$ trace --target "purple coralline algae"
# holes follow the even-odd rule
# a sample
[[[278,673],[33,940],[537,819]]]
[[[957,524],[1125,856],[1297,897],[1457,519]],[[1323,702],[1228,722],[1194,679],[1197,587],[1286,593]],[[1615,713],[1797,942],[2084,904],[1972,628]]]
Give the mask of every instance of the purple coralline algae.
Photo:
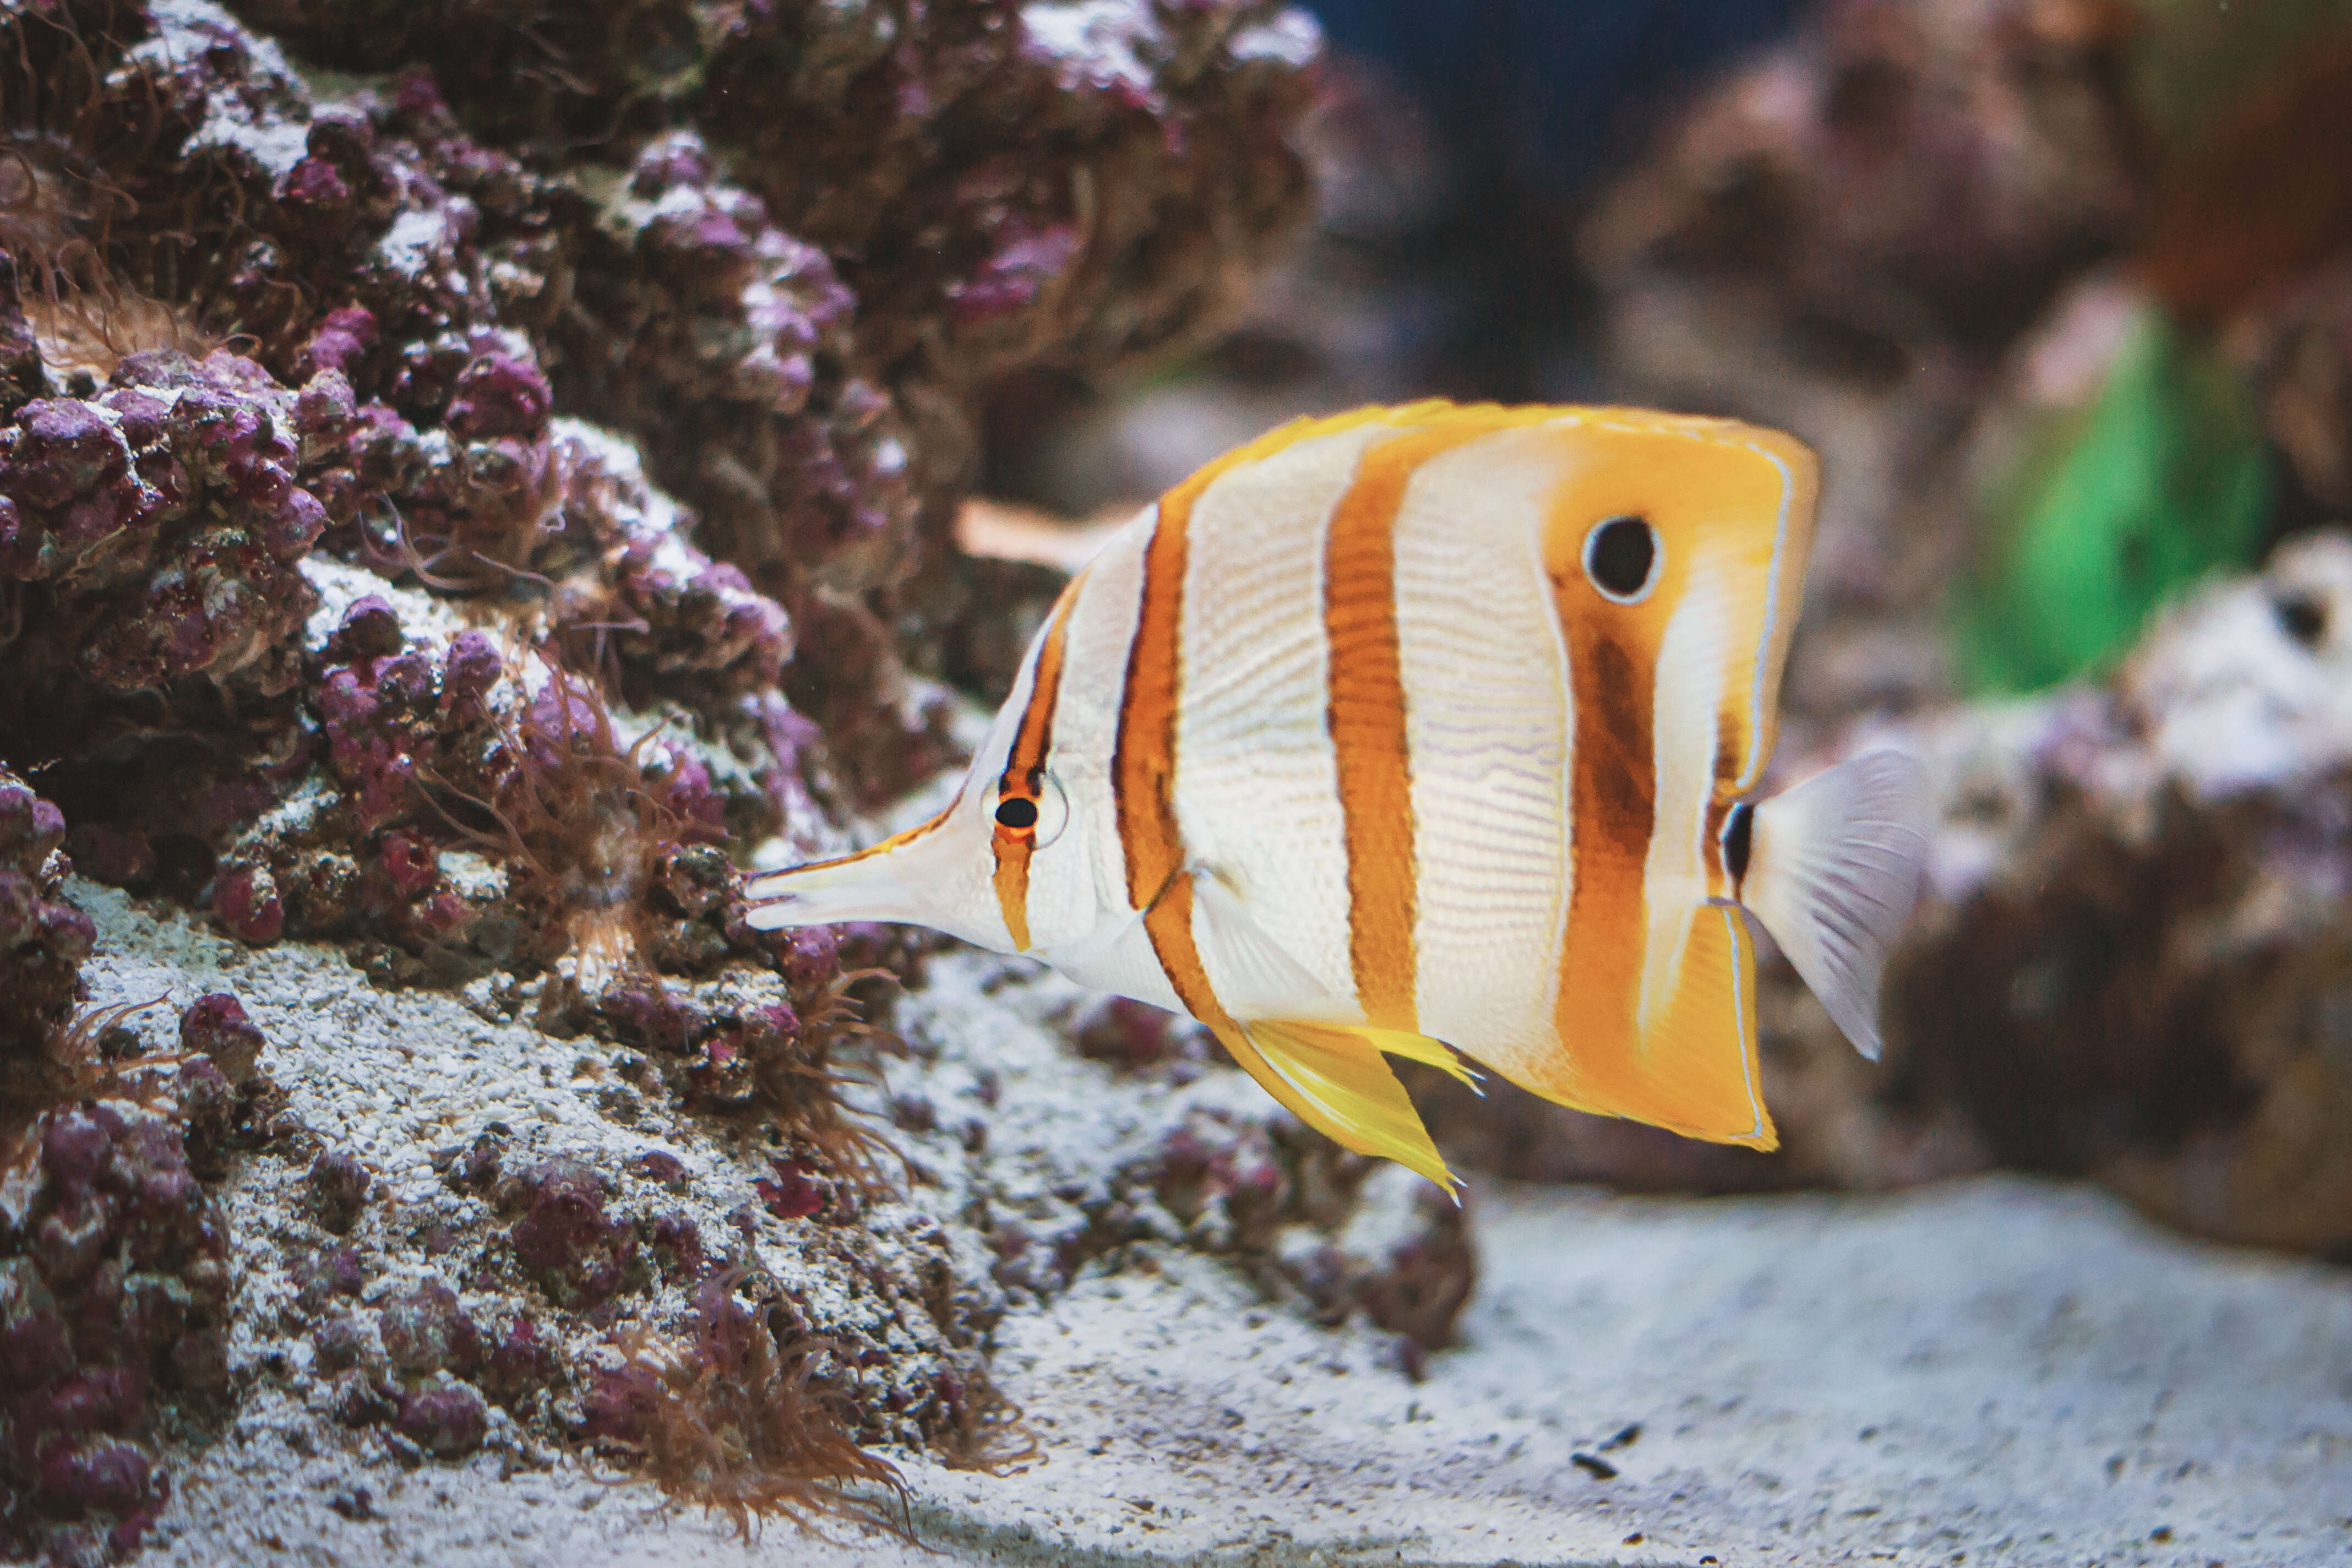
[[[70,865],[61,849],[67,836],[65,820],[56,806],[0,764],[0,1064],[33,1052],[49,1031],[62,1026],[80,993],[79,964],[91,950],[95,931],[87,916],[63,896],[62,883]]]
[[[205,1056],[231,1083],[242,1083],[251,1079],[257,1070],[260,1052],[267,1044],[266,1037],[234,994],[215,992],[199,996],[184,1010],[179,1020],[178,1036],[183,1053]]]
[[[297,568],[326,525],[324,504],[298,482],[292,395],[253,362],[218,350],[201,362],[164,350],[129,356],[116,369],[111,388],[90,399],[42,398],[24,405],[0,438],[0,574],[7,579],[18,629],[9,649],[12,676],[1,721],[29,743],[57,742],[75,726],[81,750],[135,731],[141,703],[200,702],[200,693],[232,693],[266,710],[299,680],[300,628],[315,596]],[[75,706],[105,718],[94,737]]]
[[[155,1413],[165,1401],[201,1407],[226,1393],[229,1271],[226,1228],[218,1205],[191,1169],[173,1077],[143,1079],[137,1099],[107,1097],[76,1100],[40,1113],[21,1130],[0,1167],[0,1549],[68,1559],[75,1550],[134,1548],[170,1496],[170,1480],[152,1449]]]
[[[379,1335],[387,1361],[398,1373],[425,1374],[445,1371],[469,1375],[482,1364],[483,1354],[479,1331],[451,1289],[438,1281],[426,1281],[395,1297],[377,1315]]]
[[[555,1305],[583,1311],[604,1303],[642,1274],[634,1228],[623,1218],[607,1213],[605,1190],[594,1172],[578,1162],[557,1158],[535,1165],[514,1179],[507,1202],[522,1212],[509,1232],[516,1258]]]

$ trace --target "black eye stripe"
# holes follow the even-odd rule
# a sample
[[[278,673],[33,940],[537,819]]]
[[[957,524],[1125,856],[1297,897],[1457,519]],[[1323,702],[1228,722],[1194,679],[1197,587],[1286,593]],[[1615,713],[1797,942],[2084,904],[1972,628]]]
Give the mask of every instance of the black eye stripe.
[[[1039,819],[1039,807],[1034,799],[1014,795],[1000,800],[995,812],[995,819],[999,825],[1016,831],[1034,828]]]
[[[1620,603],[1633,603],[1643,597],[1655,577],[1660,545],[1654,529],[1643,517],[1629,515],[1604,520],[1589,531],[1583,552],[1583,564],[1588,577],[1604,596]]]

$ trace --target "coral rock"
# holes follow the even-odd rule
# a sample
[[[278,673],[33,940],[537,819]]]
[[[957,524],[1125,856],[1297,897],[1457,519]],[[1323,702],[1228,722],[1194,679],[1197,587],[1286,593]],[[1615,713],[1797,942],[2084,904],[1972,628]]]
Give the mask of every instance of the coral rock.
[[[37,795],[5,766],[0,766],[0,1061],[14,1053],[32,1051],[47,1031],[62,1025],[79,993],[79,965],[90,951],[95,932],[86,916],[61,895],[68,862],[60,851],[66,837],[66,823],[55,805]]]
[[[2137,123],[2122,92],[2118,65],[2130,29],[2120,14],[2092,0],[2061,0],[2022,17],[1997,1],[1862,0],[1824,9],[1799,37],[1727,78],[1604,204],[1587,237],[1587,256],[1613,285],[1731,272],[1766,297],[1785,326],[1828,352],[1837,340],[1911,342],[1918,321],[1958,337],[1999,341],[2024,326],[2069,275],[2123,240],[2144,196]]]
[[[362,1210],[374,1181],[372,1174],[357,1158],[344,1151],[332,1150],[320,1153],[310,1165],[307,1179],[323,1226],[339,1234],[350,1231]]]
[[[525,1209],[509,1232],[517,1258],[557,1305],[583,1312],[598,1306],[626,1287],[636,1269],[636,1240],[628,1222],[606,1213],[606,1193],[593,1172],[574,1161],[556,1159],[538,1163],[515,1181],[512,1200]]]
[[[0,1407],[10,1412],[10,1439],[0,1447],[0,1547],[22,1552],[84,1528],[113,1529],[134,1542],[168,1493],[147,1445],[160,1398],[202,1404],[226,1385],[224,1331],[230,1300],[226,1240],[216,1205],[190,1170],[168,1079],[152,1083],[152,1103],[109,1098],[59,1107],[36,1118],[16,1167],[0,1171]]]
[[[1423,1182],[1402,1179],[1408,1174],[1395,1166],[1381,1166],[1368,1176],[1355,1212],[1335,1243],[1353,1297],[1374,1325],[1402,1335],[1425,1351],[1443,1349],[1453,1342],[1454,1322],[1475,1285],[1476,1261],[1466,1209]]]
[[[545,1385],[557,1365],[552,1350],[543,1340],[536,1324],[529,1318],[518,1317],[510,1323],[488,1358],[486,1385],[502,1400],[510,1401],[535,1388]]]
[[[200,997],[183,1013],[178,1028],[183,1050],[206,1056],[230,1082],[243,1082],[256,1073],[258,1053],[268,1042],[234,995],[215,992]]]
[[[2032,1168],[2096,1174],[2174,1223],[2219,1237],[2329,1252],[2352,1244],[2352,1144],[2336,1110],[2348,1096],[2336,996],[2352,938],[2344,917],[2352,868],[2352,540],[2332,532],[2284,547],[2262,577],[2210,587],[2158,623],[2105,689],[2062,693],[2021,709],[1959,713],[1922,732],[1950,792],[1932,867],[1935,894],[1889,980],[1890,1100],[1903,1110],[1957,1105],[1997,1159]]]
[[[463,1309],[454,1292],[439,1281],[427,1281],[398,1295],[377,1314],[379,1335],[391,1366],[404,1373],[423,1374],[445,1371],[469,1375],[483,1361],[479,1331],[470,1315]]]
[[[292,682],[297,632],[314,602],[310,588],[292,568],[324,527],[324,505],[295,484],[294,397],[252,361],[217,351],[199,363],[171,352],[131,355],[114,373],[115,388],[89,400],[38,400],[19,410],[15,426],[0,433],[0,490],[11,502],[14,529],[4,570],[25,584],[25,660],[52,662],[59,678],[90,684],[95,699],[164,689],[199,677],[270,696]],[[39,735],[45,715],[26,710],[15,721]]]
[[[482,1396],[461,1383],[436,1388],[420,1389],[401,1398],[400,1414],[393,1418],[394,1429],[436,1458],[453,1459],[475,1451],[489,1431],[489,1407],[482,1403]]]

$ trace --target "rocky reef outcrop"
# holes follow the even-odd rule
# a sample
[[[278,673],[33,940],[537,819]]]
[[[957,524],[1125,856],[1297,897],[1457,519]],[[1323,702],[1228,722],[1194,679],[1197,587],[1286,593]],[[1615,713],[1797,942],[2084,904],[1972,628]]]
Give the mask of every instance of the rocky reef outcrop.
[[[170,1521],[171,1475],[239,1412],[275,1409],[353,1464],[539,1463],[582,1445],[733,1516],[879,1505],[896,1480],[877,1445],[981,1458],[1009,1414],[990,1390],[986,1344],[1005,1291],[980,1235],[909,1204],[903,1142],[934,1131],[915,1101],[864,1099],[894,1048],[876,1011],[921,953],[875,931],[769,937],[744,926],[739,865],[763,843],[807,851],[960,758],[955,700],[927,648],[1008,643],[949,536],[975,470],[975,398],[989,377],[1033,363],[1111,369],[1182,346],[1218,326],[1304,212],[1305,172],[1290,143],[1320,47],[1313,24],[1277,3],[583,6],[534,20],[501,7],[72,0],[0,7],[0,1547],[78,1563],[124,1556]],[[496,1087],[468,1103],[406,1070],[421,1043],[363,1023],[411,1006],[473,1044],[427,1059]],[[513,1096],[580,1079],[584,1121]],[[184,1015],[176,1035],[138,1005],[159,996]]]

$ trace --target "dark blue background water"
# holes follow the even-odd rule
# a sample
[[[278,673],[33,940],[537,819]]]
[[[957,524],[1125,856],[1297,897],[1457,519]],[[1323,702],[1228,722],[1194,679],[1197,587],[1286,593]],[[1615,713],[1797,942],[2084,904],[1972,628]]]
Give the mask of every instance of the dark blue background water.
[[[1428,226],[1391,247],[1386,258],[1403,298],[1425,294],[1433,308],[1406,331],[1415,382],[1452,396],[1572,400],[1607,397],[1591,353],[1589,304],[1573,257],[1575,230],[1585,204],[1712,77],[1789,28],[1802,0],[1305,0],[1341,58],[1373,63],[1419,104],[1449,168],[1442,210]]]
[[[1559,193],[1571,192],[1613,157],[1621,156],[1649,121],[1716,68],[1783,30],[1800,7],[1797,0],[1307,0],[1337,47],[1383,63],[1414,90],[1472,180],[1498,178]]]

